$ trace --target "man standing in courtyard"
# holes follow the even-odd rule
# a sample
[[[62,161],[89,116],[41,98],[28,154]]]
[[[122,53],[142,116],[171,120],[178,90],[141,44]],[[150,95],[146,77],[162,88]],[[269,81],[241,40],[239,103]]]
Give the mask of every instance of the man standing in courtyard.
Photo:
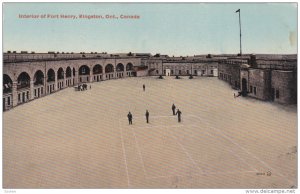
[[[149,123],[149,113],[147,109],[146,111],[146,115],[145,113],[146,118],[146,122]]]
[[[175,115],[175,111],[176,107],[174,104],[174,102],[172,106],[173,115]]]
[[[182,114],[180,110],[178,109],[176,113],[177,116],[178,114],[178,122],[181,122],[181,114]]]
[[[132,117],[133,119],[131,112],[129,112],[127,116],[128,117],[129,125],[132,125]]]
[[[143,84],[143,91],[145,91],[145,84]]]

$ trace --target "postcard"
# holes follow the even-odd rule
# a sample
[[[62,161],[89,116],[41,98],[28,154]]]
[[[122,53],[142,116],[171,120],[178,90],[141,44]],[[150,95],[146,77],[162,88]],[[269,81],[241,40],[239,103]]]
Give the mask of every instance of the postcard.
[[[285,192],[294,192],[297,187],[297,148],[297,39],[298,31],[297,22],[298,3],[98,3],[38,3],[11,3],[7,2],[3,5],[3,82],[2,86],[3,122],[2,134],[3,140],[3,189],[250,189],[280,189]]]

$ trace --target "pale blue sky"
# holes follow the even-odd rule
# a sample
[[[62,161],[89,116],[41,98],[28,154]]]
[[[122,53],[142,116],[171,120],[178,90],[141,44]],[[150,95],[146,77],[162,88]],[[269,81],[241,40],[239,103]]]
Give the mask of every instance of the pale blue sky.
[[[231,53],[235,54],[239,52],[239,30],[237,9],[241,9],[243,53],[297,53],[297,4],[293,3],[211,3],[192,3],[186,4],[172,3],[76,3],[3,3],[3,50],[20,51],[22,50],[41,52],[53,51],[76,52],[123,52],[149,52],[153,54],[157,53],[173,55],[182,55]],[[122,14],[140,15],[140,20],[115,20],[79,19],[75,20],[67,19],[19,19],[18,14],[95,14],[99,15],[114,14],[118,16]]]

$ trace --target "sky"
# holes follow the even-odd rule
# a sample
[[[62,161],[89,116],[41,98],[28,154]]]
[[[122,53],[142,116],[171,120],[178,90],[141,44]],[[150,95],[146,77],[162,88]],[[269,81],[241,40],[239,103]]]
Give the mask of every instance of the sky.
[[[153,54],[157,53],[180,56],[203,54],[236,54],[240,52],[239,27],[239,13],[235,12],[240,8],[242,35],[242,53],[289,54],[297,54],[297,3],[291,3],[172,3],[3,3],[3,51],[25,51],[46,52],[50,51],[63,52],[98,52],[119,53],[136,52]],[[33,14],[41,16],[45,14],[60,15],[76,15],[77,19],[47,18],[29,19],[19,18],[19,14]],[[79,14],[92,15],[115,15],[119,19],[79,19]],[[140,19],[121,19],[119,15],[138,15]]]

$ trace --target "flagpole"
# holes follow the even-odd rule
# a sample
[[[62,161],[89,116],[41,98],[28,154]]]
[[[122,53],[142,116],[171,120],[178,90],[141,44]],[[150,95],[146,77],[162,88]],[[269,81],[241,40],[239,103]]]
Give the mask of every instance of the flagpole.
[[[242,49],[241,36],[242,36],[241,31],[241,20],[240,13],[240,9],[237,9],[239,10],[235,11],[239,13],[239,20],[240,34],[240,56],[242,56]]]
[[[242,56],[242,49],[241,36],[242,36],[241,31],[241,24],[240,11],[239,12],[239,19],[240,33],[240,56]]]

